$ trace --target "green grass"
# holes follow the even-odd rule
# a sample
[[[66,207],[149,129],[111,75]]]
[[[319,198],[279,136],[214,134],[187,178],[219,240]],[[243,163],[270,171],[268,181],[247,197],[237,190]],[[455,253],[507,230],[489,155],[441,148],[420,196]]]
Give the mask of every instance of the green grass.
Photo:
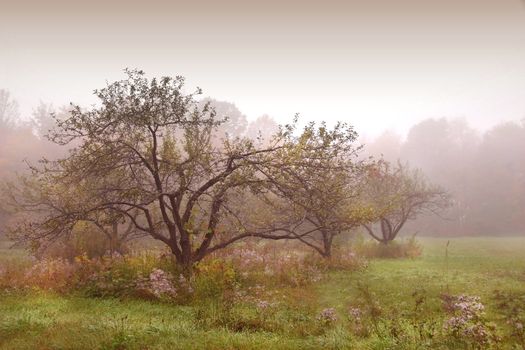
[[[334,307],[338,311],[339,321],[319,334],[302,334],[284,329],[275,331],[234,331],[225,327],[208,327],[198,322],[196,310],[204,305],[183,306],[169,305],[149,301],[86,298],[79,296],[63,296],[37,291],[20,294],[6,293],[0,294],[0,349],[322,349],[391,349],[404,349],[409,347],[397,344],[393,340],[374,337],[358,337],[349,333],[345,317],[348,307],[362,301],[364,291],[377,300],[386,314],[399,312],[407,317],[414,314],[416,295],[424,296],[425,302],[420,311],[427,317],[443,318],[439,297],[440,293],[479,295],[487,307],[487,318],[501,323],[492,298],[495,290],[513,291],[525,293],[525,238],[463,238],[451,239],[448,249],[448,259],[444,258],[447,240],[424,238],[422,242],[424,249],[423,257],[415,259],[374,259],[366,270],[359,272],[333,272],[322,282],[297,292],[298,303],[308,303],[313,310],[319,311],[327,307]],[[19,252],[6,250],[5,243],[0,249],[0,261],[24,256]],[[409,348],[425,349],[424,343]],[[302,300],[301,293],[309,296]]]
[[[359,286],[367,286],[379,299],[382,305],[401,308],[408,307],[413,300],[412,294],[417,291],[425,293],[429,296],[438,297],[441,293],[478,295],[488,302],[496,290],[525,292],[525,238],[509,238],[461,238],[451,239],[448,248],[448,260],[446,256],[447,239],[426,238],[421,241],[424,247],[423,257],[414,259],[378,259],[372,260],[369,267],[362,272],[349,274],[344,272],[332,273],[329,280],[319,288],[319,294],[323,304],[343,306],[349,303],[359,295]]]

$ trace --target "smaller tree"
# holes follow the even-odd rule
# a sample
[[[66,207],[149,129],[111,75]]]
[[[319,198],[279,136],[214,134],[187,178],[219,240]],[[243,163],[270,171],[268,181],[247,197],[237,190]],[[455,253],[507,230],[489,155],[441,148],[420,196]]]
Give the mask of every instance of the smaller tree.
[[[339,235],[363,224],[372,221],[375,214],[372,207],[360,199],[361,197],[368,161],[359,160],[360,147],[356,145],[357,134],[350,125],[339,123],[332,130],[328,130],[325,124],[321,124],[320,128],[314,129],[312,124],[307,128],[307,132],[301,135],[294,150],[301,161],[297,163],[284,164],[275,170],[271,177],[276,185],[271,188],[277,196],[282,199],[280,211],[292,222],[291,236],[313,249],[326,258],[331,258],[334,239]]]
[[[103,249],[98,253],[123,253],[125,249],[125,244],[131,240],[144,236],[141,231],[136,230],[132,220],[137,217],[137,212],[130,213],[131,219],[121,215],[117,215],[107,212],[86,210],[91,199],[91,194],[85,190],[87,182],[97,180],[86,178],[74,185],[69,184],[63,178],[49,174],[39,174],[35,168],[30,175],[19,175],[14,182],[4,182],[2,190],[4,200],[3,204],[12,215],[7,231],[10,237],[20,244],[29,245],[36,255],[41,255],[56,243],[61,244],[70,244],[72,237],[80,233],[90,236],[85,238],[99,241]],[[101,242],[97,237],[104,237]],[[63,254],[70,254],[66,250]],[[86,251],[77,251],[78,254]]]
[[[422,214],[436,214],[450,206],[450,199],[448,193],[440,187],[429,183],[418,169],[413,170],[399,162],[394,166],[382,160],[369,169],[366,196],[376,209],[378,217],[374,224],[364,224],[363,226],[372,237],[382,243],[387,244],[395,239],[403,227],[409,220],[413,220]]]

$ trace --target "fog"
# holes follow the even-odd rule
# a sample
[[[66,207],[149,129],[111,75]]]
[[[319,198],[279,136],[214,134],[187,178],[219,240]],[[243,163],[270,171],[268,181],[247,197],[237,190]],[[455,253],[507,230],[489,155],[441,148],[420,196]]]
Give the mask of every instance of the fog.
[[[27,0],[18,2],[4,2],[0,16],[0,88],[8,89],[19,103],[22,117],[27,119],[40,100],[60,106],[72,101],[85,105],[96,102],[90,91],[122,77],[124,67],[140,68],[152,75],[185,75],[189,87],[201,86],[206,94],[218,100],[234,102],[250,121],[268,113],[280,123],[289,121],[298,112],[305,120],[347,121],[356,126],[362,136],[376,137],[386,129],[391,129],[405,136],[411,126],[426,118],[465,118],[482,132],[504,120],[518,121],[525,116],[525,46],[525,8],[521,0],[370,1],[286,2],[268,1],[259,4],[236,1],[195,3],[154,1],[149,3],[116,1],[109,5],[101,1],[79,2],[52,1],[42,2]]]
[[[405,140],[392,132],[386,132],[368,144],[367,150],[372,155],[381,156],[391,161],[401,160],[421,169],[433,181],[445,187],[454,197],[454,205],[444,216],[420,221],[413,225],[412,232],[429,233],[444,235],[522,235],[525,230],[525,221],[523,217],[525,210],[525,119],[520,122],[503,122],[484,132],[468,124],[465,119],[449,119],[442,118],[424,120],[411,127]]]

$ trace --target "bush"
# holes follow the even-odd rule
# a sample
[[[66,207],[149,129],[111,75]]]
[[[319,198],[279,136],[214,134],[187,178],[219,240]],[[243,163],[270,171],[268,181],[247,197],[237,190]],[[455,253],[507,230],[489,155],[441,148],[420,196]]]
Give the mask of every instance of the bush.
[[[107,256],[91,259],[86,255],[77,256],[72,262],[61,258],[48,258],[37,260],[32,264],[10,263],[3,264],[0,270],[0,289],[36,289],[47,290],[62,293],[77,291],[90,296],[137,297],[153,299],[173,300],[187,295],[189,285],[184,279],[176,278],[176,270],[169,257],[151,253],[143,253],[134,255],[120,256]]]
[[[323,277],[326,271],[331,269],[356,270],[361,269],[367,266],[367,262],[349,249],[336,249],[330,259],[323,258],[315,252],[294,247],[292,249],[284,244],[243,244],[237,246],[237,249],[229,249],[221,252],[213,257],[229,262],[238,275],[238,280],[242,283],[249,286],[260,284],[279,286],[297,287],[319,282]]]
[[[24,279],[26,286],[30,287],[34,287],[45,290],[53,290],[61,292],[67,291],[70,287],[75,274],[75,266],[63,259],[44,259],[37,262],[25,272]]]
[[[25,275],[26,271],[30,268],[31,264],[29,261],[6,260],[8,261],[2,261],[0,265],[0,290],[17,289],[21,289],[26,287],[25,282]]]
[[[16,267],[1,267],[0,272],[0,286],[43,289],[63,293],[75,291],[94,297],[130,297],[161,300],[180,303],[189,303],[196,299],[200,302],[206,299],[226,302],[244,293],[245,301],[262,309],[266,302],[272,304],[275,296],[259,292],[265,287],[294,288],[319,282],[329,269],[355,270],[366,266],[366,262],[348,249],[336,249],[331,259],[325,259],[310,251],[283,249],[276,250],[264,245],[251,246],[247,244],[238,246],[236,250],[225,251],[208,257],[196,265],[192,276],[188,279],[183,275],[170,254],[162,254],[159,250],[128,254],[124,256],[118,255],[91,258],[87,253],[76,257],[72,261],[62,258],[45,258],[37,261],[33,264]]]
[[[367,267],[368,263],[366,259],[355,251],[352,247],[347,246],[345,247],[341,247],[334,249],[333,256],[329,259],[322,259],[317,256],[316,255],[318,263],[322,265],[325,269],[334,270],[340,270],[353,271],[360,270]]]
[[[187,289],[186,285],[174,277],[178,275],[175,268],[168,256],[147,252],[139,254],[133,254],[125,256],[107,257],[96,259],[89,259],[85,256],[77,258],[75,262],[77,268],[78,288],[87,294],[93,296],[137,297],[170,301],[176,300],[179,295],[185,295],[185,293],[178,293],[179,289]]]
[[[109,246],[107,236],[98,231],[83,227],[80,229],[76,229],[69,235],[51,242],[43,241],[34,241],[31,247],[32,253],[39,259],[64,259],[72,261],[77,257],[82,255],[86,255],[90,258],[96,258],[104,256],[108,251]]]
[[[31,242],[30,250],[32,251],[33,255],[40,259],[49,258],[60,258],[72,261],[77,257],[82,255],[86,255],[90,258],[99,258],[110,253],[110,240],[105,234],[93,225],[86,222],[78,222],[75,226],[71,233],[51,241],[44,239]],[[126,242],[113,242],[118,245],[117,250],[119,254],[129,253],[130,250]]]
[[[353,248],[358,255],[369,258],[415,258],[421,256],[422,252],[422,247],[414,236],[408,239],[399,241],[392,241],[386,244],[375,241],[362,239],[353,243]]]
[[[216,299],[217,298],[223,298],[228,293],[233,293],[238,280],[238,275],[232,263],[219,258],[213,258],[202,261],[196,266],[194,279],[193,283],[195,296],[197,300],[208,298]]]
[[[481,302],[480,297],[464,295],[454,296],[446,295],[442,295],[443,305],[443,309],[451,316],[444,322],[444,330],[453,337],[466,342],[471,345],[478,348],[487,348],[492,344],[496,343],[500,340],[496,332],[495,325],[486,321],[485,316],[485,307]]]

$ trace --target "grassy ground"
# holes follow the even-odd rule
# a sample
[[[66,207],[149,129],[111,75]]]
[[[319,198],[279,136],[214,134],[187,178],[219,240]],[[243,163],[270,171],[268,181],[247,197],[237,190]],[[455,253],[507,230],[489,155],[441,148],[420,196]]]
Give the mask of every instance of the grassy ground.
[[[62,296],[36,291],[23,294],[0,293],[0,349],[270,349],[300,349],[341,348],[370,349],[408,348],[392,340],[378,337],[359,337],[347,331],[349,322],[345,318],[349,306],[368,298],[377,301],[385,314],[399,313],[408,318],[424,313],[427,318],[444,317],[438,296],[442,293],[479,295],[487,308],[487,318],[501,323],[493,298],[495,290],[512,291],[525,293],[525,238],[462,238],[451,240],[447,250],[445,239],[423,239],[424,255],[418,259],[373,260],[368,268],[360,272],[332,272],[321,282],[297,292],[298,303],[308,303],[317,311],[330,307],[337,309],[339,320],[325,331],[318,334],[305,332],[281,331],[235,331],[230,328],[204,326],[198,322],[196,312],[199,306],[176,306],[147,301],[87,298],[79,296]],[[5,245],[0,247],[0,265],[3,259],[20,257],[19,253],[7,250]],[[429,347],[416,343],[409,348],[425,349]]]

